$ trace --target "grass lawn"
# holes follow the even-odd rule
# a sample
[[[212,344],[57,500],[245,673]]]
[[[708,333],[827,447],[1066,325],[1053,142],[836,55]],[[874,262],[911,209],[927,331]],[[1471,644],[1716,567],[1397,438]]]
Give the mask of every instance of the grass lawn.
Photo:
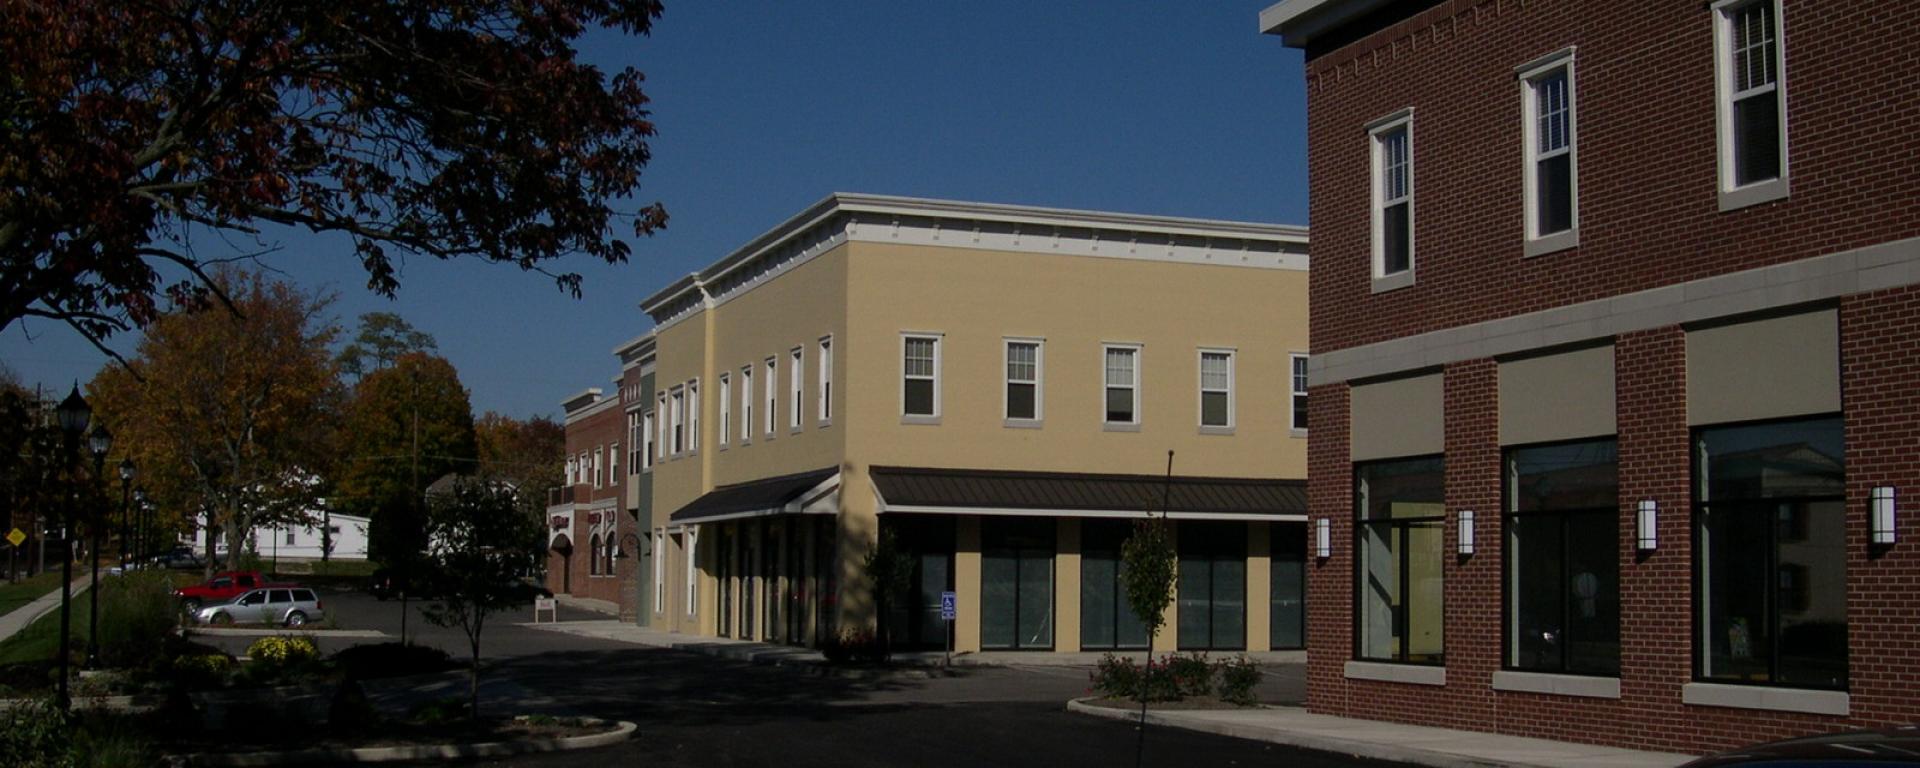
[[[59,612],[57,608],[0,643],[0,665],[53,659],[55,650],[58,646]],[[88,608],[87,597],[85,593],[75,596],[71,606],[71,631],[74,642],[84,644],[88,636]],[[110,620],[110,616],[103,609],[101,619],[103,623]]]
[[[0,584],[0,615],[5,615],[26,605],[41,596],[58,589],[60,573],[56,570],[51,570],[16,582]]]

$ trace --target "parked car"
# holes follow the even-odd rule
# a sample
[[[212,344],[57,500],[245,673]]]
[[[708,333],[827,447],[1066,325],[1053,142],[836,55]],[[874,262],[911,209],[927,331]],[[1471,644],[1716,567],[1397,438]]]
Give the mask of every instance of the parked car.
[[[265,623],[295,627],[324,619],[324,605],[311,588],[293,584],[270,584],[247,592],[230,602],[204,607],[195,612],[194,617],[198,624],[219,625]]]
[[[205,583],[181,588],[174,593],[179,600],[183,611],[193,615],[204,606],[228,602],[247,592],[265,584],[267,580],[260,571],[233,571],[219,573]]]
[[[206,566],[204,560],[189,547],[182,546],[153,556],[149,560],[156,566],[162,568],[198,568]]]
[[[383,601],[399,596],[403,586],[397,576],[387,569],[381,568],[373,571],[369,578],[368,587],[368,592],[378,600]]]
[[[1795,768],[1851,768],[1857,766],[1920,766],[1920,723],[1882,729],[1851,731],[1765,743],[1703,757],[1685,764],[1682,768],[1719,768],[1735,766],[1791,766]]]

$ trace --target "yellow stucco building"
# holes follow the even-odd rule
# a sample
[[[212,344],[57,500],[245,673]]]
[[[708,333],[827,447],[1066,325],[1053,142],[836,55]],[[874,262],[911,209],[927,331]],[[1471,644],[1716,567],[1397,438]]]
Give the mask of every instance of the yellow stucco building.
[[[1172,617],[1154,647],[1262,651],[1303,645],[1306,451],[1307,234],[1299,227],[836,193],[641,303],[655,322],[652,401],[634,421],[652,496],[639,522],[650,557],[641,602],[646,624],[680,632],[808,645],[876,625],[871,591],[860,564],[884,526],[913,557],[912,587],[887,618],[897,647],[1071,651],[1146,647],[1116,585],[1118,549],[1132,519],[1165,509],[1176,522],[1182,581]],[[955,619],[941,619],[942,592],[954,593]]]

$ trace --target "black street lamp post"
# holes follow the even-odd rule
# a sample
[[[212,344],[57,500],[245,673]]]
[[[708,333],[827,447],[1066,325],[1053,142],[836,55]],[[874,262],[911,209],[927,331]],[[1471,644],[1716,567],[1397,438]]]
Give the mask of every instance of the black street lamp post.
[[[105,518],[97,506],[93,504],[93,513],[89,522],[91,571],[90,578],[90,614],[86,661],[87,669],[98,668],[98,599],[100,591],[99,576],[99,553],[103,540],[102,531]],[[105,456],[111,448],[112,436],[104,424],[96,424],[88,439],[89,449],[93,458],[94,478],[100,478],[103,472]]]
[[[136,560],[143,563],[151,556],[148,545],[148,537],[150,533],[148,517],[148,502],[144,488],[136,488],[133,493],[133,499],[137,512],[135,536],[135,550]]]
[[[71,527],[75,505],[70,492],[61,523],[62,562],[59,645],[56,650],[56,662],[58,670],[57,694],[59,707],[64,711],[70,708],[69,685],[69,647],[71,632],[71,592],[70,588],[72,564]],[[63,458],[67,459],[70,468],[80,435],[84,433],[91,419],[91,409],[78,392],[76,384],[70,393],[56,408],[56,415],[63,439]]]
[[[136,473],[135,465],[130,458],[125,458],[119,465],[119,474],[122,484],[122,512],[120,546],[121,567],[123,575],[131,564],[130,551],[133,541],[131,534],[131,483]]]

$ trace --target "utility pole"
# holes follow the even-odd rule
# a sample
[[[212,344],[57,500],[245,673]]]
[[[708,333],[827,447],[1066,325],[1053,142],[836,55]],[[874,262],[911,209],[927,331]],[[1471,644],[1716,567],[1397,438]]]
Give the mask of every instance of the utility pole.
[[[415,370],[410,377],[411,388],[410,403],[412,412],[411,433],[409,503],[414,510],[409,523],[419,524],[421,520],[419,502],[423,490],[419,483],[419,429],[418,374]],[[408,590],[415,575],[410,572],[416,569],[410,564],[406,569],[400,592],[402,604],[401,637],[403,645],[408,643],[407,627],[409,608]],[[408,554],[408,560],[413,560],[412,552]]]

